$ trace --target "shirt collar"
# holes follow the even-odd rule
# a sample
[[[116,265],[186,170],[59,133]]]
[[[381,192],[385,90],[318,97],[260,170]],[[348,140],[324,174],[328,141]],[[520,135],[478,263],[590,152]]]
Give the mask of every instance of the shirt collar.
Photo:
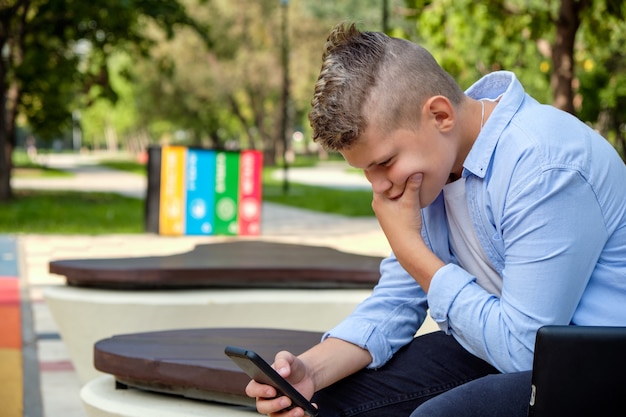
[[[506,71],[498,71],[485,76],[465,91],[467,96],[476,99],[496,100],[500,96],[500,101],[485,123],[464,163],[464,168],[463,176],[465,177],[471,173],[481,178],[485,176],[494,151],[503,131],[507,127],[524,100],[525,92],[521,84],[514,73]]]

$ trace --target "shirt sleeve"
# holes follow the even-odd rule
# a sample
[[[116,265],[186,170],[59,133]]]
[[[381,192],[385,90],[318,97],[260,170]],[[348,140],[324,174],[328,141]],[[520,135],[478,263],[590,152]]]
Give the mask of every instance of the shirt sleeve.
[[[395,257],[392,255],[382,261],[380,269],[381,275],[379,282],[373,290],[372,295],[357,306],[353,313],[335,327],[326,333],[323,338],[334,337],[347,341],[368,350],[373,359],[368,368],[377,368],[385,364],[399,348],[410,342],[425,319],[427,312],[427,305],[426,294],[416,282],[400,265]]]
[[[467,350],[489,362],[503,372],[510,372],[531,369],[536,331],[542,324],[569,324],[585,289],[607,238],[603,215],[594,190],[577,170],[560,166],[542,168],[513,185],[507,194],[499,226],[499,233],[492,239],[502,239],[504,259],[502,294],[500,298],[483,290],[469,273],[457,266],[450,264],[440,269],[433,278],[428,295],[430,314],[441,329],[454,336]]]

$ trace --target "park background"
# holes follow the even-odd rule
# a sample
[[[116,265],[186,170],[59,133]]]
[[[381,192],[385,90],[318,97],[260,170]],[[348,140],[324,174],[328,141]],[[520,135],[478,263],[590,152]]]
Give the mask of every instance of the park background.
[[[16,0],[0,4],[0,95],[0,112],[0,202],[15,200],[10,180],[14,168],[38,162],[34,153],[59,152],[123,151],[136,162],[143,163],[148,146],[171,144],[217,148],[263,150],[265,166],[286,169],[303,157],[309,163],[327,157],[311,140],[307,118],[313,87],[320,67],[322,46],[331,27],[341,21],[355,21],[365,30],[378,30],[420,43],[431,50],[442,66],[466,88],[482,75],[501,69],[514,71],[530,93],[540,101],[569,111],[596,128],[624,155],[624,133],[626,90],[626,57],[623,46],[626,35],[626,2],[612,0],[484,0],[345,0],[327,3],[307,0],[146,0],[84,2],[67,0]],[[31,158],[15,160],[15,151],[25,151]],[[285,183],[281,192],[291,191]]]
[[[327,32],[340,21],[354,21],[367,30],[378,30],[425,45],[465,89],[481,76],[498,69],[514,71],[532,96],[570,112],[599,130],[624,157],[624,133],[626,2],[619,0],[336,0],[101,0],[93,3],[77,0],[0,0],[0,238],[9,243],[0,258],[13,267],[4,282],[12,285],[11,308],[23,307],[22,330],[27,331],[21,344],[18,333],[4,332],[17,342],[9,350],[0,345],[0,357],[9,359],[0,364],[4,416],[85,417],[74,369],[42,294],[46,288],[63,286],[63,279],[48,272],[50,259],[163,255],[191,250],[198,237],[166,238],[144,233],[144,202],[139,198],[95,190],[96,182],[89,176],[90,191],[79,190],[75,184],[87,173],[100,172],[103,180],[126,186],[131,180],[116,180],[123,170],[146,176],[146,149],[151,146],[177,145],[232,149],[256,149],[264,151],[263,200],[273,210],[264,211],[266,239],[330,246],[384,256],[390,251],[371,211],[371,192],[365,187],[336,188],[341,179],[337,167],[355,176],[336,154],[325,154],[311,142],[307,114]],[[324,172],[332,182],[321,186],[303,180],[321,181]],[[63,189],[52,189],[52,183],[66,182],[71,185]],[[24,357],[24,369],[15,366],[19,357]],[[58,164],[67,157],[78,164]],[[305,210],[285,209],[285,205],[309,209]],[[18,369],[7,379],[7,369]]]

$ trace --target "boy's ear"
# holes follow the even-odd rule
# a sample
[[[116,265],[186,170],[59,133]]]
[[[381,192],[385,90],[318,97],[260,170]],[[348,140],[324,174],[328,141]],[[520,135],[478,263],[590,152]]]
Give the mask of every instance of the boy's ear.
[[[447,97],[439,95],[429,98],[423,107],[427,117],[431,118],[435,123],[437,128],[442,132],[451,130],[454,125],[455,117],[454,107]]]

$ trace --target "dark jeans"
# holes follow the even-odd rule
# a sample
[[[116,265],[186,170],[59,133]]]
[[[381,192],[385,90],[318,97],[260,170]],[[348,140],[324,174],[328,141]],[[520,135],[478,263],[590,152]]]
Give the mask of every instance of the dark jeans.
[[[469,353],[456,342],[453,337],[438,332],[417,337],[408,345],[403,348],[384,366],[376,370],[365,369],[316,393],[312,400],[319,405],[320,417],[346,417],[350,416],[367,417],[486,417],[491,416],[526,417],[530,395],[530,372],[501,374],[491,365]]]

